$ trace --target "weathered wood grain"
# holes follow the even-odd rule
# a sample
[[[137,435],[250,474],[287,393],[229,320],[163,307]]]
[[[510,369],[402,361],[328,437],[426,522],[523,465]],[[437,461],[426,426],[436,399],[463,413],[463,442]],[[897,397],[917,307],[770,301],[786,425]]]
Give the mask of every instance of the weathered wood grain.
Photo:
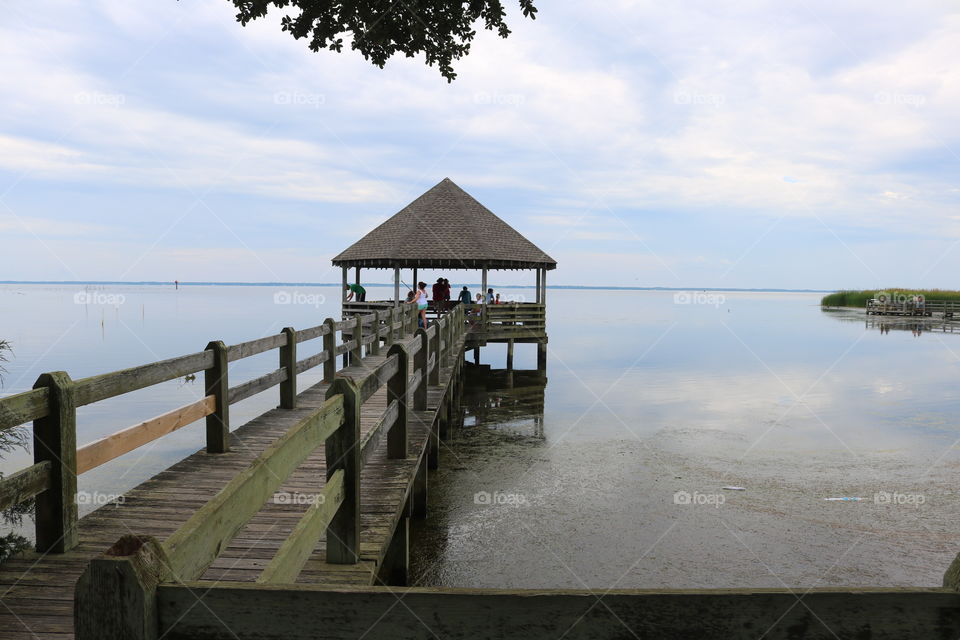
[[[0,398],[0,430],[6,430],[46,416],[48,412],[48,391],[45,387],[32,390]]]
[[[189,580],[197,578],[217,556],[220,550],[247,521],[256,513],[267,498],[274,493],[288,475],[316,448],[339,429],[345,414],[343,399],[334,394],[324,405],[296,423],[287,433],[264,451],[251,466],[233,478],[228,485],[162,544],[169,558],[172,575],[181,580]]]
[[[295,582],[298,575],[324,532],[327,525],[343,502],[344,496],[344,470],[338,469],[330,477],[316,499],[257,580],[257,582],[278,584]]]
[[[51,484],[51,461],[45,460],[0,479],[0,511],[23,502],[50,488]]]
[[[228,391],[228,403],[233,404],[269,389],[287,380],[288,379],[286,369],[277,369],[269,373],[253,379],[231,388]]]
[[[213,355],[208,351],[197,353],[109,373],[75,380],[75,402],[78,407],[157,384],[202,371],[213,366]]]
[[[227,348],[227,361],[231,362],[267,351],[278,348],[287,344],[287,335],[282,333],[261,338],[232,345]]]
[[[81,474],[152,441],[166,434],[188,425],[214,412],[216,406],[215,397],[211,395],[189,404],[178,408],[85,445],[77,449],[77,473]]]
[[[321,629],[324,638],[419,639],[427,637],[453,640],[556,639],[654,638],[668,640],[755,640],[761,636],[766,640],[859,638],[877,640],[912,638],[953,638],[960,634],[960,594],[942,589],[804,589],[799,605],[797,593],[784,589],[673,591],[612,590],[607,591],[410,588],[402,590],[403,606],[397,606],[396,590],[383,587],[330,588],[317,585],[254,587],[236,584],[191,583],[183,586],[158,586],[159,627],[167,639],[248,639],[311,640]],[[303,624],[300,614],[309,610],[310,625]],[[197,594],[201,594],[202,606],[197,606]],[[221,621],[230,620],[227,630]]]

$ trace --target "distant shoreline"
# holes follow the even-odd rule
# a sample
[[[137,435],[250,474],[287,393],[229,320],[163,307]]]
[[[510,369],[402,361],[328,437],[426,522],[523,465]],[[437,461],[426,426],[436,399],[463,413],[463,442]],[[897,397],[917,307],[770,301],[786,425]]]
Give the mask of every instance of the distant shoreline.
[[[562,290],[612,290],[635,291],[687,291],[742,292],[801,293],[829,293],[833,290],[766,288],[726,288],[692,287],[653,287],[619,286],[565,285],[547,285],[547,289]],[[151,281],[15,281],[0,280],[0,285],[100,285],[151,286],[173,286],[175,282]],[[261,286],[265,287],[288,286],[334,287],[341,286],[339,282],[321,283],[313,282],[190,282],[181,281],[178,286]],[[487,284],[499,288],[522,289],[536,289],[535,285],[495,285]],[[394,283],[364,283],[365,287],[393,288]],[[457,286],[480,287],[482,283],[461,283]]]

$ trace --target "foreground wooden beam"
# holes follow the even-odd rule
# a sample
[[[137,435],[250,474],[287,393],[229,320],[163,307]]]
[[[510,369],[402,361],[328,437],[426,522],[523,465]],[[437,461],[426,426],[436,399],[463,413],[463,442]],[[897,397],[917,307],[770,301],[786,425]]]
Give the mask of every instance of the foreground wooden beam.
[[[77,640],[157,640],[158,626],[156,588],[160,581],[168,578],[168,562],[162,547],[154,537],[128,535],[123,537],[102,556],[91,561],[76,584],[74,604],[75,633]]]
[[[504,590],[411,588],[401,591],[379,587],[329,589],[316,585],[277,586],[234,584],[227,586],[206,581],[178,586],[161,585],[157,589],[160,631],[165,639],[261,639],[294,640],[365,638],[398,640],[434,637],[447,639],[498,640],[507,638],[540,639],[652,638],[667,640],[711,639],[724,640],[848,639],[956,638],[960,631],[960,593],[938,588],[922,589],[704,590],[665,591],[643,590]]]

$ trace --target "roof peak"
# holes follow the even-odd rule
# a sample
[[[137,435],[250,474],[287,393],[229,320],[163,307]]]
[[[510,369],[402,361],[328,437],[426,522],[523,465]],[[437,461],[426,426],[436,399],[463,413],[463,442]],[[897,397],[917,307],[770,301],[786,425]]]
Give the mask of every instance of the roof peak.
[[[556,262],[449,178],[445,177],[397,213],[333,259],[333,264],[339,266],[452,268],[473,269],[479,268],[512,269],[555,268]]]

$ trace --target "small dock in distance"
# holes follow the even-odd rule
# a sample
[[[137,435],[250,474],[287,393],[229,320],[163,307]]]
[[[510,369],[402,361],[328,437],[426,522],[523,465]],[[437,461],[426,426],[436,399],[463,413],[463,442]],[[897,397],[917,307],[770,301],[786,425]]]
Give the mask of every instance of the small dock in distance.
[[[865,309],[867,315],[890,316],[939,317],[945,319],[951,319],[960,314],[960,301],[942,300],[890,300],[882,301],[874,299],[867,301]]]

